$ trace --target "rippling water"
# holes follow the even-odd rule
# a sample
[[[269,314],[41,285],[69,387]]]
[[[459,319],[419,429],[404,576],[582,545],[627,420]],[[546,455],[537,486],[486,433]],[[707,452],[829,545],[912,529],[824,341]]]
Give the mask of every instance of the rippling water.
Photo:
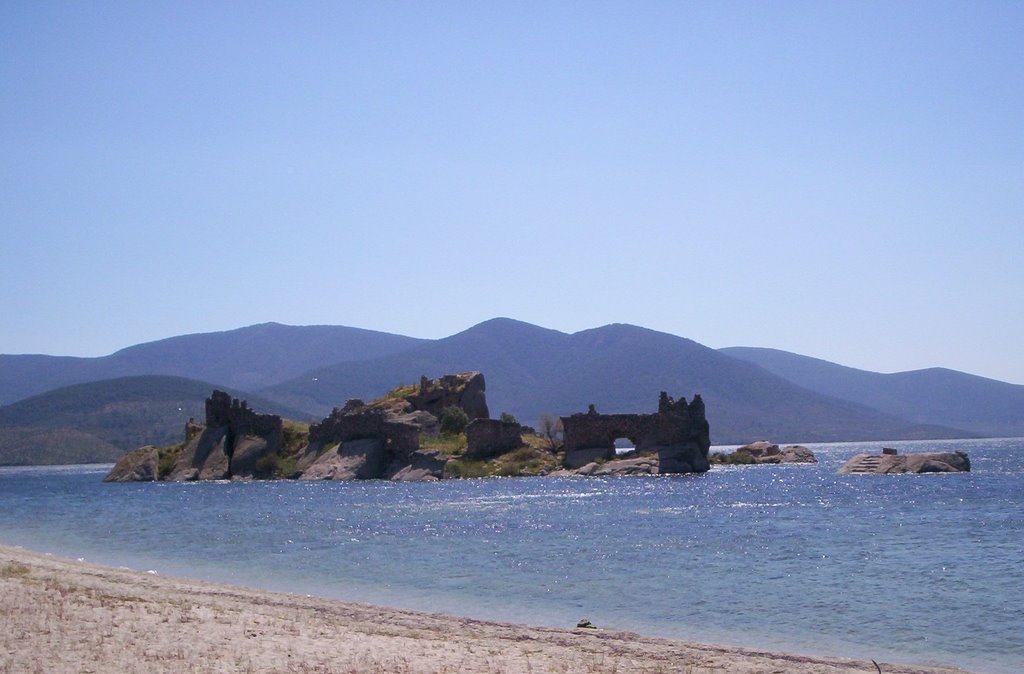
[[[885,444],[907,451],[964,448],[975,469],[970,474],[909,476],[837,476],[840,463],[860,451],[878,452],[880,443],[813,445],[819,465],[717,468],[702,476],[603,479],[557,478],[497,479],[416,483],[362,482],[143,483],[103,484],[104,469],[89,467],[0,469],[0,541],[102,563],[297,592],[541,625],[572,626],[582,616],[603,627],[753,647],[962,667],[1001,674],[1024,670],[1024,439]]]

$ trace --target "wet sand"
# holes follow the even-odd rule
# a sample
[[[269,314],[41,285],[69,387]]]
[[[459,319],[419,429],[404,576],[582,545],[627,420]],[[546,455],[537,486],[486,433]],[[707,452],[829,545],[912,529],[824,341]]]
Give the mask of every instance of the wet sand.
[[[909,666],[854,660],[766,652],[648,637],[632,633],[587,629],[540,628],[396,609],[168,577],[81,562],[0,545],[0,674],[44,673],[279,672],[322,673],[557,673],[810,674],[947,674],[964,670]]]

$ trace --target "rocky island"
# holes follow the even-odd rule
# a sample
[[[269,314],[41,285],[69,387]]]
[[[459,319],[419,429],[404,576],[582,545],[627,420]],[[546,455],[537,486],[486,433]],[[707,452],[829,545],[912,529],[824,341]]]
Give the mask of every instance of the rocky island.
[[[692,401],[675,400],[662,391],[657,413],[601,415],[591,405],[590,412],[560,418],[563,443],[551,429],[541,436],[506,414],[491,420],[486,401],[484,376],[477,371],[422,379],[418,385],[400,386],[372,403],[352,399],[319,422],[308,426],[251,410],[246,403],[217,390],[205,402],[205,424],[187,423],[183,442],[166,447],[145,446],[123,457],[106,477],[106,481],[169,481],[262,479],[343,480],[382,479],[395,480],[430,480],[464,477],[560,474],[609,475],[707,472],[710,437],[703,402],[698,394]],[[636,449],[617,457],[614,442],[619,436],[631,439]]]
[[[776,444],[764,440],[760,440],[740,447],[731,453],[717,452],[711,456],[712,463],[742,465],[784,464],[797,463],[817,463],[817,459],[810,449],[801,445],[791,445],[781,448]]]
[[[962,451],[950,452],[920,452],[901,455],[894,449],[884,447],[881,454],[859,454],[848,460],[839,470],[838,474],[885,474],[969,472],[971,468],[968,456]]]

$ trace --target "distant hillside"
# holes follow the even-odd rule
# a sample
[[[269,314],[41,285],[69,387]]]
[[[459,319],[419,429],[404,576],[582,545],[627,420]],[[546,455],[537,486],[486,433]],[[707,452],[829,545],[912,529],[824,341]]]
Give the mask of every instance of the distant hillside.
[[[25,428],[0,428],[0,466],[37,465],[54,465],[88,463],[105,463],[114,462],[124,455],[124,451],[93,435],[81,431],[66,429]]]
[[[102,358],[74,358],[51,356],[0,356],[0,401],[13,401],[0,409],[0,446],[30,448],[29,437],[41,438],[40,452],[68,451],[64,442],[44,440],[58,431],[77,430],[80,445],[97,456],[111,446],[121,451],[177,439],[188,416],[202,417],[202,402],[216,385],[250,401],[255,409],[291,417],[320,418],[350,398],[373,399],[399,384],[459,371],[478,370],[485,373],[491,413],[511,412],[526,424],[536,424],[541,413],[569,414],[586,410],[591,402],[602,412],[653,411],[661,389],[677,397],[703,393],[715,443],[723,444],[768,438],[779,442],[1024,435],[1024,388],[943,369],[882,375],[766,349],[710,349],[687,339],[634,326],[616,324],[569,334],[509,319],[493,319],[441,340],[425,340],[341,326],[287,326],[271,323],[224,332],[181,336],[135,346]],[[189,378],[191,383],[172,383],[176,375]],[[266,400],[260,401],[243,391],[259,392]]]
[[[267,323],[228,331],[179,336],[129,347],[108,356],[93,358],[81,358],[35,355],[0,355],[0,404],[7,404],[60,387],[78,383],[141,375],[166,375],[218,382],[222,385],[247,390],[253,390],[291,379],[310,369],[350,360],[364,360],[402,351],[426,341],[409,337],[343,326],[288,326],[275,323]]]
[[[859,403],[921,424],[937,424],[962,428],[977,434],[994,437],[1009,437],[1024,436],[1024,387],[951,370],[939,368],[884,374],[842,366],[827,361],[773,349],[746,347],[732,347],[719,350],[725,354],[752,362],[777,375],[805,388],[826,395]]]
[[[169,376],[139,376],[74,385],[0,407],[0,463],[61,463],[73,457],[75,462],[115,460],[128,451],[147,444],[167,444],[182,439],[186,421],[191,417],[202,420],[204,416],[204,401],[217,386],[204,382]],[[260,411],[297,419],[307,419],[308,415],[260,397],[229,390],[236,397],[248,399],[251,407]]]
[[[322,414],[350,398],[374,398],[398,383],[413,383],[423,374],[433,377],[451,371],[478,370],[486,374],[488,402],[493,415],[507,410],[526,424],[534,424],[542,413],[565,414],[584,411],[591,402],[604,413],[655,410],[659,390],[677,397],[701,393],[707,405],[713,441],[720,444],[744,442],[764,437],[783,442],[836,440],[962,437],[965,433],[957,429],[911,423],[847,401],[826,397],[798,386],[749,363],[680,337],[628,325],[611,325],[570,335],[507,319],[493,319],[451,337],[426,343],[399,354],[361,362],[351,362],[313,370],[294,380],[260,391],[268,397]]]

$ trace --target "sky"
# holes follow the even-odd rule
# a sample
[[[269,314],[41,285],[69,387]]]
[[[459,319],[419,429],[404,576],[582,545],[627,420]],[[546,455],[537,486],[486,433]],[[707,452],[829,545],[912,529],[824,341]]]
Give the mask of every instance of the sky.
[[[428,338],[440,338],[501,315],[568,332],[627,322],[721,347],[741,345],[777,348],[884,373],[939,365],[1024,385],[1024,3],[1016,2],[249,2],[58,2],[8,0],[0,12],[0,352],[91,356],[174,335],[230,329],[263,322],[346,325]]]

